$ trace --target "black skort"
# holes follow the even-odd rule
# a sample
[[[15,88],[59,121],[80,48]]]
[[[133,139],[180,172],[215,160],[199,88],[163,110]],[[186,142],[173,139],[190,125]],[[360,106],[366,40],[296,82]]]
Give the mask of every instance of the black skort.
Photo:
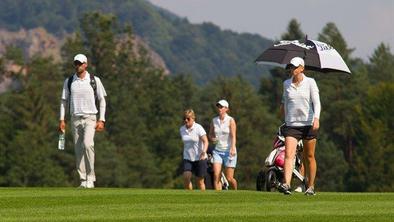
[[[318,130],[314,131],[313,129],[312,131],[312,126],[302,126],[298,127],[290,126],[283,126],[283,127],[281,130],[283,136],[286,137],[293,137],[299,140],[303,139],[304,140],[308,140],[317,139],[318,134]]]
[[[192,161],[184,159],[183,161],[184,167],[184,171],[191,171],[195,176],[200,177],[205,177],[205,176],[207,172],[207,159],[204,160]]]

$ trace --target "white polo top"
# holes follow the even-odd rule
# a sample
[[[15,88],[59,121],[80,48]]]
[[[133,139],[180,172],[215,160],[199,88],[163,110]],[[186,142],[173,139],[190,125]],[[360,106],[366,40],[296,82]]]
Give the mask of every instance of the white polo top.
[[[72,116],[95,115],[98,113],[98,110],[95,103],[94,91],[90,83],[90,75],[88,71],[83,79],[79,78],[75,73],[73,76],[71,87],[71,99],[68,98],[70,94],[68,87],[68,77],[64,82],[61,99],[67,101],[71,102],[70,105],[70,113]],[[103,85],[99,77],[95,76],[95,78],[97,89],[96,93],[99,101],[104,100],[107,95]],[[100,119],[104,121],[104,113],[100,113]],[[61,111],[61,119],[62,117],[62,109]]]
[[[285,114],[285,121],[287,126],[311,126],[315,117],[320,118],[321,105],[319,95],[319,90],[315,81],[313,78],[306,77],[303,73],[303,79],[298,86],[292,83],[293,77],[284,81],[283,88],[283,93],[282,102],[284,106]]]
[[[230,116],[226,114],[223,120],[224,121],[221,121],[219,116],[215,117],[212,121],[214,128],[215,135],[217,139],[217,143],[215,147],[216,150],[226,152],[230,150],[232,141],[231,139],[230,132],[230,122],[233,118]]]
[[[196,123],[194,123],[191,128],[187,129],[187,128],[184,124],[180,129],[180,133],[182,140],[184,144],[183,155],[183,159],[189,160],[191,161],[195,161],[199,160],[200,156],[203,151],[203,141],[199,138],[205,135],[206,135],[206,131],[204,129],[200,124]]]

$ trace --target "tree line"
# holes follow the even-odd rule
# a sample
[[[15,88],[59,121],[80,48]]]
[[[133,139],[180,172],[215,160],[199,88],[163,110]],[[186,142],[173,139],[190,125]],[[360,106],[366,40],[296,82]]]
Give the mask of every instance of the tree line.
[[[52,34],[62,37],[78,30],[79,21],[84,13],[94,11],[102,13],[110,13],[117,16],[120,24],[131,23],[133,27],[133,32],[148,42],[150,47],[162,57],[171,72],[177,74],[193,74],[193,81],[204,85],[219,73],[227,77],[231,77],[241,74],[243,78],[253,83],[257,87],[262,70],[267,71],[266,67],[258,67],[252,62],[259,53],[261,48],[270,46],[272,41],[259,35],[246,33],[241,34],[228,30],[221,30],[218,26],[208,22],[201,24],[191,24],[186,18],[182,18],[166,10],[153,5],[147,0],[115,0],[111,1],[99,0],[66,0],[62,1],[42,0],[27,1],[21,0],[1,0],[0,5],[0,26],[9,30],[17,31],[23,28],[28,29],[43,27]]]
[[[238,164],[236,175],[241,189],[254,189],[256,174],[263,168],[264,160],[270,151],[277,128],[283,120],[278,115],[283,80],[289,77],[282,68],[271,69],[269,77],[262,78],[258,90],[240,75],[232,78],[219,76],[203,85],[197,85],[191,75],[165,76],[163,71],[153,66],[144,48],[133,45],[133,29],[129,26],[119,24],[113,15],[87,12],[80,21],[80,31],[67,40],[62,49],[62,63],[54,63],[50,58],[34,57],[25,64],[28,74],[16,73],[12,77],[20,86],[0,95],[0,186],[77,186],[78,180],[75,169],[74,153],[70,128],[66,129],[66,149],[62,151],[57,150],[57,128],[61,88],[65,78],[73,74],[72,59],[77,52],[87,54],[89,61],[89,71],[101,78],[108,94],[106,131],[97,134],[95,142],[97,186],[112,187],[182,188],[182,144],[179,134],[183,111],[188,108],[194,109],[199,123],[207,130],[211,119],[216,115],[215,102],[223,98],[229,100],[231,113],[237,122],[237,134]],[[380,43],[367,63],[351,55],[353,49],[349,48],[335,24],[328,23],[317,38],[331,45],[342,55],[352,71],[351,77],[341,74],[324,74],[307,72],[308,76],[315,78],[319,87],[322,105],[321,126],[316,152],[318,168],[316,187],[323,191],[392,191],[394,184],[393,137],[394,121],[392,116],[394,92],[394,56],[387,45]],[[291,20],[282,39],[301,39],[305,36],[296,20]],[[10,47],[11,53],[0,61],[0,73],[4,73],[5,60],[18,58],[18,52]]]

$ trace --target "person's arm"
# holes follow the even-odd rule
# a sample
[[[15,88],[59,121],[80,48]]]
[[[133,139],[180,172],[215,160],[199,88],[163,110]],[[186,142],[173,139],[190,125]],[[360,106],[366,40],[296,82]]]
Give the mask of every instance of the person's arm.
[[[65,117],[66,112],[66,108],[68,104],[67,102],[68,100],[69,94],[67,86],[67,80],[66,80],[63,85],[62,96],[61,95],[60,110],[59,125],[58,130],[59,132],[63,132],[64,133],[66,128]]]
[[[208,140],[207,135],[204,135],[200,137],[200,141],[201,140],[203,144],[203,148],[202,152],[200,156],[200,160],[206,159],[207,157],[207,152],[209,143]]]
[[[213,122],[211,122],[209,132],[209,138],[212,142],[216,142],[217,139],[215,134],[214,129]]]
[[[65,112],[66,108],[64,107],[67,107],[67,101],[62,99],[61,101],[60,108],[60,112],[59,125],[58,130],[61,132],[65,132],[66,125],[65,122]]]
[[[319,90],[315,81],[314,79],[311,85],[311,96],[313,107],[314,114],[314,118],[312,126],[312,130],[318,130],[320,126],[319,121],[321,109],[321,106],[319,94]]]
[[[96,128],[97,131],[103,131],[105,127],[105,120],[106,104],[105,97],[102,97],[99,101],[99,120],[97,121]]]
[[[232,118],[230,122],[230,133],[231,141],[230,156],[234,156],[236,153],[236,124],[234,119]]]
[[[284,104],[282,103],[281,102],[280,109],[280,118],[284,118],[285,114],[284,108]]]
[[[282,118],[285,119],[285,114],[286,116],[285,109],[285,101],[286,103],[285,94],[285,83],[283,83],[283,88],[281,101],[279,113],[280,116],[279,116],[282,120]]]

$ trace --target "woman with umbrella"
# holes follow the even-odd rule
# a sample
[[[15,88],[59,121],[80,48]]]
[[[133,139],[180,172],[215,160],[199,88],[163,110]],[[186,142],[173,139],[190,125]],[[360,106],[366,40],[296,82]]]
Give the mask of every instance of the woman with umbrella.
[[[283,87],[283,94],[281,108],[281,112],[285,117],[285,126],[282,132],[285,137],[285,152],[284,175],[284,183],[279,186],[279,191],[285,194],[291,194],[290,184],[292,175],[294,159],[296,152],[296,148],[298,140],[302,139],[304,146],[303,157],[305,165],[306,175],[308,179],[307,190],[305,191],[305,195],[315,195],[314,188],[314,182],[317,168],[314,154],[315,154],[316,139],[319,127],[319,119],[321,108],[320,104],[319,91],[316,83],[314,79],[305,76],[303,72],[304,71],[305,63],[303,59],[299,57],[293,57],[287,67],[290,70],[291,78],[285,81]]]

